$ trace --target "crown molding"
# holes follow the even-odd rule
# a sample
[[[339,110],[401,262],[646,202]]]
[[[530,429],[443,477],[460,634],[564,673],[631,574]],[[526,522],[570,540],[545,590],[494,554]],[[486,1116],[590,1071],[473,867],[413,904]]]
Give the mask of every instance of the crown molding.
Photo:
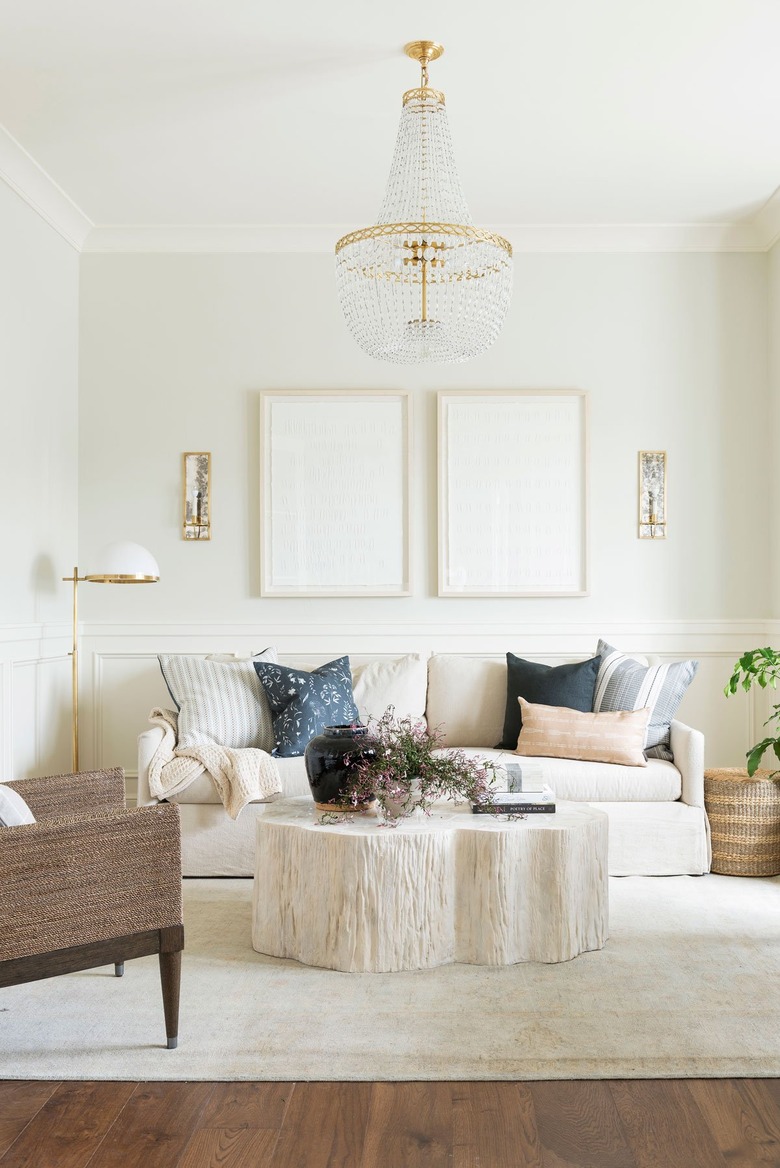
[[[620,223],[592,224],[529,224],[509,225],[495,229],[509,239],[515,250],[521,253],[541,253],[726,252],[755,252],[764,250],[751,221],[703,224],[626,224]]]
[[[333,254],[336,241],[356,224],[196,224],[192,225],[138,224],[95,225],[52,178],[2,125],[0,125],[0,177],[77,251],[93,254],[119,253],[222,254],[237,253]],[[780,188],[751,221],[706,224],[556,223],[487,225],[507,238],[518,254],[559,253],[765,252],[780,238]]]
[[[346,225],[251,225],[130,225],[99,225],[92,228],[81,249],[86,253],[223,253],[333,253],[336,241],[351,229]]]
[[[4,127],[0,124],[0,178],[72,246],[80,252],[93,223],[51,177]]]
[[[763,252],[767,247],[751,221],[737,223],[707,224],[517,224],[490,226],[510,240],[516,253],[747,252]],[[350,230],[350,225],[128,225],[96,226],[89,232],[82,249],[86,253],[195,253],[333,253],[336,241]]]

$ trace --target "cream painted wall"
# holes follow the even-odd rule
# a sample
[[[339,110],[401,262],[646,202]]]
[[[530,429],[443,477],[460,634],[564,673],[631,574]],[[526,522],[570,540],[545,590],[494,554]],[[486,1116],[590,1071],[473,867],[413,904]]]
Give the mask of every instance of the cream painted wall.
[[[768,375],[770,402],[770,461],[768,467],[769,474],[767,495],[770,509],[770,522],[768,528],[771,538],[772,563],[770,604],[768,610],[774,618],[780,617],[780,477],[777,472],[777,453],[780,448],[780,241],[768,252]]]
[[[767,475],[769,405],[767,388],[766,256],[745,254],[519,255],[513,305],[505,330],[493,350],[464,366],[409,368],[376,363],[356,349],[339,315],[330,257],[313,255],[87,256],[82,257],[81,355],[80,553],[84,566],[106,540],[120,534],[148,545],[161,564],[161,583],[129,594],[93,588],[83,602],[89,621],[265,623],[412,621],[434,626],[443,622],[696,620],[763,617],[770,604]],[[262,388],[401,387],[413,392],[415,447],[413,596],[408,599],[259,599],[258,390]],[[591,595],[583,599],[438,599],[436,594],[435,393],[436,388],[581,387],[591,395]],[[207,544],[185,544],[179,537],[180,453],[188,448],[213,451],[214,538]],[[666,448],[669,453],[669,540],[658,544],[636,540],[636,461],[639,448]],[[732,470],[748,446],[754,453],[748,464]]]
[[[0,763],[6,776],[48,772],[67,766],[69,737],[69,666],[67,657],[70,592],[59,578],[71,571],[77,553],[78,355],[78,253],[6,185],[0,182],[0,400],[1,407],[0,452],[3,486],[3,537],[0,543]]]
[[[133,772],[136,736],[152,704],[167,701],[154,654],[161,651],[253,650],[273,641],[287,659],[324,660],[339,653],[390,654],[417,648],[501,655],[506,649],[551,662],[592,654],[601,633],[625,649],[701,659],[699,675],[680,714],[705,731],[709,764],[740,764],[761,723],[760,703],[741,695],[726,704],[721,691],[737,653],[768,635],[770,553],[767,544],[770,435],[767,322],[767,256],[754,254],[519,255],[512,313],[495,348],[464,366],[412,369],[377,363],[362,355],[345,329],[335,297],[332,261],[325,255],[85,255],[81,262],[80,557],[86,570],[103,543],[119,535],[144,543],[158,556],[161,583],[144,589],[84,588],[85,758],[97,765],[120,762]],[[436,594],[435,390],[457,388],[578,387],[591,395],[591,593],[584,599],[439,599]],[[402,599],[261,599],[259,595],[258,390],[262,388],[409,388],[414,406],[413,596]],[[186,449],[212,450],[214,539],[208,544],[180,540],[180,455]],[[669,451],[669,540],[655,544],[636,539],[637,450],[662,447]]]

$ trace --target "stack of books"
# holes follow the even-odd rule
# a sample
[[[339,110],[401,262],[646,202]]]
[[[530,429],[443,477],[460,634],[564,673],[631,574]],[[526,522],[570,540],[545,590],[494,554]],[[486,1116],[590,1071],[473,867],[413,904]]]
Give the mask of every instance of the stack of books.
[[[542,768],[537,762],[522,765],[510,764],[506,766],[508,790],[495,790],[488,805],[475,804],[471,806],[474,814],[493,814],[520,815],[554,813],[556,809],[554,790],[544,782]]]

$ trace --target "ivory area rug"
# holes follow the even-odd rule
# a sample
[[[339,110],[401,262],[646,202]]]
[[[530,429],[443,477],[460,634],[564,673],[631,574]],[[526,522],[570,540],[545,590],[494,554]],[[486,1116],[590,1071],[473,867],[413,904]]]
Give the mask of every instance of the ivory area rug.
[[[254,953],[250,940],[251,880],[185,880],[185,929],[179,1049],[166,1051],[157,958],[128,961],[122,980],[105,968],[0,990],[0,1078],[171,1080],[440,1080],[780,1076],[780,879],[711,877],[611,878],[611,937],[604,949],[558,965],[527,964],[501,968],[454,965],[413,973],[349,974],[316,969]]]

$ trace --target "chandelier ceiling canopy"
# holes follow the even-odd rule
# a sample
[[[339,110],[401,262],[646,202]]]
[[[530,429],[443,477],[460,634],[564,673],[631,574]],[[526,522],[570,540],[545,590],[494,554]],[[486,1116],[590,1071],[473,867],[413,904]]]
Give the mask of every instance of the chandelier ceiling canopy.
[[[511,299],[512,247],[504,238],[474,225],[460,185],[449,132],[444,94],[428,85],[428,64],[442,55],[444,47],[432,41],[415,41],[405,46],[406,54],[421,63],[421,85],[404,93],[400,126],[384,201],[376,224],[350,232],[336,243],[337,288],[346,320],[358,344],[372,357],[401,363],[462,362],[489,348],[499,334]]]

